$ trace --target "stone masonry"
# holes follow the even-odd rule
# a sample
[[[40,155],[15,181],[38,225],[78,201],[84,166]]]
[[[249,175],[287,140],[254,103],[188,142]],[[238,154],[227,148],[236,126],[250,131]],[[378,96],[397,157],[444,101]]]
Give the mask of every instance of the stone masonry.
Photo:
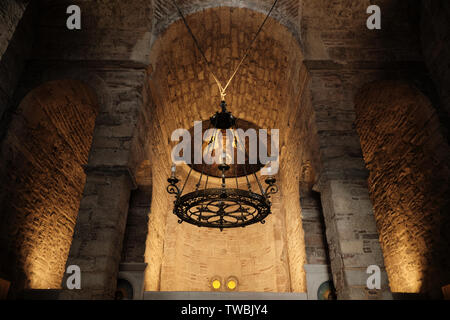
[[[305,263],[330,264],[338,299],[391,299],[391,291],[434,293],[448,278],[440,277],[442,283],[435,283],[427,276],[435,269],[444,274],[448,254],[443,237],[430,236],[442,220],[440,234],[449,234],[443,184],[447,173],[445,164],[448,148],[448,57],[449,1],[410,0],[281,0],[228,91],[227,100],[231,112],[263,129],[280,128],[281,162],[279,198],[275,202],[274,217],[264,226],[255,226],[243,236],[235,230],[220,235],[178,224],[171,214],[171,200],[165,190],[170,164],[171,134],[174,129],[192,127],[194,120],[207,120],[219,107],[218,89],[170,1],[40,0],[36,1],[0,1],[0,136],[2,147],[1,177],[10,181],[0,194],[0,231],[14,219],[12,237],[1,234],[0,276],[13,281],[11,298],[25,289],[62,288],[60,299],[114,299],[120,263],[146,263],[144,290],[209,290],[207,280],[219,270],[224,276],[229,269],[242,280],[240,288],[247,291],[306,292]],[[226,81],[250,42],[273,2],[268,0],[178,0],[220,81]],[[374,122],[386,116],[373,111],[374,99],[358,99],[368,84],[380,84],[392,79],[416,87],[425,97],[430,122],[423,136],[417,126],[407,127],[402,119],[414,119],[413,101],[391,107],[401,109],[401,119],[387,128]],[[82,269],[82,291],[65,290],[64,268],[75,263]],[[73,3],[82,9],[82,30],[70,31],[66,28],[66,8]],[[408,156],[385,159],[383,147],[395,150],[395,137],[386,133],[392,127],[397,128]],[[382,30],[366,29],[366,8],[375,3],[382,9]],[[376,264],[382,269],[382,290],[366,289],[366,268]],[[415,256],[409,265],[420,274],[409,283],[399,261],[413,252]],[[409,227],[409,234],[395,233],[388,226],[387,212]],[[427,177],[441,177],[425,187],[423,171],[433,173]],[[403,252],[401,242],[409,237],[415,246]],[[20,205],[8,205],[8,193],[15,193]],[[8,162],[11,149],[20,155]],[[320,226],[319,207],[323,210],[324,225]],[[379,174],[384,167],[400,169]],[[39,115],[39,128],[30,127]],[[19,259],[3,258],[7,251]],[[25,105],[34,112],[21,114]],[[32,136],[33,146],[22,142]],[[373,136],[379,128],[382,141]],[[382,97],[386,90],[378,88],[377,95]],[[377,101],[387,108],[390,100]],[[423,212],[421,219],[409,212]]]

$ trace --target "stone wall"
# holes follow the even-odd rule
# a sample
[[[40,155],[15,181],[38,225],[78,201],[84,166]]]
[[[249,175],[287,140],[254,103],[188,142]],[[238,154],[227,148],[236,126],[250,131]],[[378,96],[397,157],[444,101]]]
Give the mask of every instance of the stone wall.
[[[146,260],[150,264],[147,268],[146,285],[147,290],[159,290],[160,267],[163,257],[163,241],[173,241],[164,228],[171,210],[171,202],[167,202],[166,181],[170,168],[170,152],[175,143],[167,145],[174,130],[180,128],[191,128],[194,122],[207,119],[219,109],[220,96],[216,85],[194,45],[182,22],[177,21],[154,43],[151,56],[151,75],[150,84],[154,105],[151,143],[153,171],[153,199],[149,225]],[[269,129],[280,129],[280,145],[287,145],[290,134],[295,125],[296,114],[300,112],[307,76],[306,70],[302,64],[302,55],[296,39],[289,34],[288,30],[273,19],[269,19],[268,23],[255,44],[249,56],[229,88],[226,100],[232,113],[239,118],[252,121],[259,127]],[[225,83],[242,56],[265,15],[247,9],[229,8],[215,8],[192,14],[187,18],[200,43],[204,46],[207,58],[211,61],[213,69],[220,80]],[[286,230],[281,231],[282,237],[286,237],[288,247],[290,282],[289,286],[272,284],[254,287],[262,291],[266,287],[272,290],[290,290],[303,293],[306,289],[303,265],[305,259],[297,182],[291,188],[286,179],[284,192],[287,196],[281,203],[288,203],[284,209],[280,208],[281,214],[286,220]],[[292,175],[292,181],[298,181],[298,171],[294,163],[290,162],[286,175]]]
[[[119,67],[115,64],[94,71],[103,80],[110,98],[102,107],[97,119],[92,145],[86,169],[87,173],[87,179],[81,203],[73,240],[66,265],[79,265],[82,271],[82,290],[65,291],[59,296],[63,299],[110,299],[114,297],[116,284],[121,258],[130,200],[131,189],[138,187],[135,178],[139,166],[148,156],[143,143],[147,138],[148,116],[140,116],[144,113],[148,115],[148,111],[142,106],[147,106],[148,93],[145,81],[147,75],[145,69]]]
[[[98,107],[95,94],[91,89],[76,81],[47,82],[26,96],[17,110],[9,128],[8,134],[2,144],[1,173],[3,183],[0,195],[2,212],[1,217],[1,271],[5,272],[13,282],[13,290],[59,288],[64,271],[65,263],[72,240],[72,236],[85,181],[85,176],[82,165],[86,165],[91,144]]]
[[[177,217],[173,215],[170,208],[168,213],[164,245],[164,255],[161,273],[160,291],[212,291],[211,282],[214,277],[218,276],[224,281],[231,276],[237,277],[239,285],[236,291],[251,292],[291,292],[285,226],[285,217],[281,211],[280,194],[273,196],[272,214],[266,220],[265,224],[260,223],[242,228],[224,229],[222,232],[218,229],[201,228],[185,223],[179,225]],[[192,190],[200,175],[192,173],[185,190]],[[209,177],[208,187],[220,187],[220,180]],[[253,192],[259,192],[258,186],[254,178],[249,176]],[[179,177],[183,182],[187,174],[185,169],[179,168]],[[246,188],[245,178],[239,178],[240,188]],[[234,180],[230,179],[229,183],[234,186]]]
[[[301,190],[300,195],[300,199],[302,215],[302,224],[305,235],[305,241],[306,259],[308,264],[328,265],[329,263],[328,249],[325,234],[325,226],[320,198],[320,194],[309,189]]]
[[[450,268],[448,256],[450,244],[447,234],[450,227],[448,213],[450,195],[449,182],[450,172],[449,168],[450,150],[446,142],[435,110],[428,99],[415,88],[407,83],[395,81],[388,81],[371,84],[365,87],[356,99],[357,127],[361,140],[366,165],[370,172],[369,183],[370,192],[373,203],[385,261],[392,292],[428,293],[439,296],[440,288],[450,280],[447,272]]]
[[[366,181],[368,173],[365,167],[358,135],[353,125],[355,115],[353,99],[354,95],[354,88],[363,81],[375,76],[375,70],[364,70],[341,68],[331,63],[324,62],[316,64],[308,62],[307,66],[311,75],[310,85],[317,137],[320,153],[320,170],[317,175],[315,190],[320,191],[333,278],[339,299],[387,299],[391,297],[389,291],[389,284],[384,268],[382,252],[379,243],[375,220]],[[382,272],[382,285],[381,290],[367,290],[366,285],[366,270],[371,265],[378,265]]]
[[[450,17],[450,3],[447,1],[439,1],[421,0],[421,16],[420,25],[422,49],[425,60],[440,97],[440,104],[434,103],[434,107],[438,110],[438,115],[445,128],[448,141],[448,128],[450,125],[450,70],[450,43],[449,45],[450,31],[449,23]]]
[[[61,292],[60,299],[112,299],[115,293],[127,217],[129,207],[130,191],[132,184],[126,172],[115,169],[108,172],[103,172],[99,170],[88,172],[72,241],[66,266],[75,265],[81,268],[81,290],[65,290]],[[64,290],[67,279],[67,273],[62,282]]]
[[[124,243],[122,251],[122,258],[121,262],[130,263],[145,263],[145,258],[146,242],[148,235],[148,230],[149,218],[152,200],[152,175],[151,164],[149,160],[145,160],[138,167],[135,174],[137,189],[131,192],[130,203],[125,234],[124,239]]]
[[[105,1],[61,0],[63,1],[42,0],[40,4],[39,19],[37,25],[36,41],[40,46],[35,46],[34,59],[87,60],[92,60],[96,61],[109,60],[148,62],[152,29],[152,1],[138,0],[121,1],[117,0]],[[82,29],[73,31],[68,30],[66,26],[67,15],[66,10],[69,5],[78,5],[82,13]],[[62,41],[65,45],[61,46]]]
[[[379,62],[388,61],[414,61],[422,59],[420,42],[419,21],[420,4],[418,0],[361,0],[357,1],[349,0],[339,0],[335,1],[323,0],[302,0],[301,32],[302,46],[306,60],[313,60],[332,61],[345,65],[353,61],[375,61]],[[369,30],[365,24],[369,16],[366,12],[369,5],[379,5],[382,13],[382,30]]]
[[[3,2],[0,6],[0,29],[3,31],[0,35],[0,60],[7,49],[14,34],[19,23],[22,18],[28,4],[24,1],[12,0]]]
[[[367,223],[373,218],[365,180],[367,175],[361,153],[359,140],[353,126],[354,115],[353,102],[355,92],[365,83],[398,71],[395,62],[400,61],[412,71],[422,59],[422,48],[444,104],[448,106],[446,95],[447,79],[445,64],[445,47],[446,33],[440,32],[445,23],[447,5],[423,0],[422,47],[419,40],[419,11],[418,0],[280,1],[243,68],[229,89],[227,102],[238,117],[255,122],[261,128],[283,128],[282,136],[285,195],[280,207],[285,220],[291,291],[305,290],[302,265],[306,259],[298,191],[299,180],[321,192],[334,277],[341,298],[365,298],[374,296],[363,289],[366,263],[377,263],[381,254],[377,247],[374,224]],[[166,220],[170,208],[164,188],[170,161],[170,133],[176,128],[190,128],[194,120],[204,120],[218,109],[218,91],[172,6],[163,1],[134,0],[130,1],[43,0],[36,3],[40,14],[34,26],[24,17],[10,41],[13,28],[9,28],[1,42],[2,54],[0,81],[0,113],[9,108],[2,121],[2,130],[8,129],[11,116],[24,94],[42,82],[34,81],[32,86],[26,85],[33,68],[27,68],[17,90],[15,89],[36,32],[36,38],[31,65],[44,63],[45,68],[37,67],[37,74],[49,68],[59,80],[64,75],[73,78],[75,68],[79,74],[93,71],[97,78],[103,79],[108,98],[95,89],[102,107],[98,116],[88,168],[88,181],[80,212],[81,218],[69,263],[78,262],[90,273],[83,283],[87,290],[65,297],[103,298],[113,296],[127,213],[133,215],[135,206],[128,203],[137,168],[145,160],[152,160],[152,200],[146,245],[145,261],[149,262],[146,284],[148,290],[159,290],[163,258]],[[270,7],[272,1],[219,1],[187,0],[179,2],[186,13],[194,13],[188,18],[221,81],[226,81]],[[365,25],[367,6],[379,3],[383,14],[382,31],[368,31]],[[71,4],[81,5],[82,15],[82,31],[68,31],[66,27],[66,7]],[[143,249],[130,246],[130,257],[125,259],[140,259]],[[313,80],[308,88],[303,65],[303,53]],[[110,191],[117,197],[114,209],[108,204]],[[4,25],[15,26],[21,11],[14,11],[12,22]],[[115,222],[117,228],[113,233],[108,227]],[[19,1],[3,1],[14,7]],[[220,5],[238,7],[208,9]],[[139,220],[145,214],[139,210]]]
[[[144,263],[145,259],[145,246],[148,230],[148,217],[150,213],[151,203],[152,199],[151,188],[147,188],[139,187],[138,189],[132,191],[131,195],[125,234],[124,239],[121,262],[134,263]]]
[[[35,20],[36,5],[28,5],[23,1],[10,0],[12,1],[3,1],[0,5],[0,96],[0,125],[1,123],[0,137],[4,137],[4,129],[10,120],[10,115],[6,115],[5,111],[12,105],[13,101],[14,92],[26,63],[25,61],[30,57],[34,38],[34,31],[33,24]]]

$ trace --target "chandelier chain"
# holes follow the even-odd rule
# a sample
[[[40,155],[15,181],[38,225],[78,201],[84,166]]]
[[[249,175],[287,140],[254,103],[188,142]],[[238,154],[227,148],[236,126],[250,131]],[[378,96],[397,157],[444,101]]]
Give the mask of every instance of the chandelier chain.
[[[206,64],[208,70],[214,79],[218,87],[221,97],[221,101],[225,101],[226,91],[229,86],[249,54],[251,49],[253,46],[267,21],[277,4],[278,0],[275,0],[272,6],[258,30],[253,39],[247,48],[242,58],[229,79],[224,87],[222,85],[218,78],[213,71],[211,67],[211,64],[206,57],[206,56],[193,32],[179,6],[177,5],[176,0],[172,0],[172,1],[178,12],[189,33],[193,40],[195,45],[199,51]]]

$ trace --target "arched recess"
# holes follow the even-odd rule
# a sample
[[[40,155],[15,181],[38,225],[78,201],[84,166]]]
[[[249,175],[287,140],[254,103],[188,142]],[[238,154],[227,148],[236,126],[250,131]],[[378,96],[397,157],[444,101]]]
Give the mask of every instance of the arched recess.
[[[449,203],[450,196],[449,177],[450,150],[442,133],[436,112],[428,98],[412,85],[401,81],[380,81],[366,85],[355,98],[356,125],[359,135],[366,165],[370,172],[369,181],[369,190],[373,204],[387,271],[392,292],[439,294],[441,286],[449,282],[450,259],[448,254],[450,249],[450,232]]]
[[[96,117],[99,111],[99,104],[96,93],[92,88],[78,80],[59,80],[47,82],[35,88],[25,96],[14,113],[1,146],[1,170],[2,184],[0,196],[2,214],[0,223],[1,229],[1,270],[13,283],[13,290],[32,289],[60,289],[66,261],[69,251],[85,181],[85,174],[82,166],[87,163],[94,130]]]
[[[283,148],[281,160],[285,173],[279,175],[281,192],[278,200],[274,202],[274,213],[265,225],[255,225],[242,229],[225,230],[221,233],[217,230],[202,229],[186,224],[179,225],[171,212],[173,199],[166,191],[167,179],[171,161],[170,153],[175,144],[170,141],[172,132],[179,128],[190,129],[196,121],[205,121],[219,109],[220,98],[216,85],[185,27],[181,21],[174,22],[154,43],[151,54],[151,73],[150,84],[153,121],[150,144],[153,181],[152,202],[145,258],[147,263],[145,285],[146,291],[210,291],[209,279],[215,276],[238,276],[241,291],[306,292],[304,266],[305,257],[298,188],[299,170],[296,165],[305,145],[291,139],[301,112],[308,76],[303,63],[303,56],[298,42],[288,29],[273,19],[269,19],[246,61],[228,90],[227,102],[234,115],[265,129],[280,129],[280,143]],[[221,82],[226,82],[265,17],[263,14],[244,8],[221,7],[208,9],[190,15],[186,18]],[[187,172],[180,169],[180,178],[184,178]]]

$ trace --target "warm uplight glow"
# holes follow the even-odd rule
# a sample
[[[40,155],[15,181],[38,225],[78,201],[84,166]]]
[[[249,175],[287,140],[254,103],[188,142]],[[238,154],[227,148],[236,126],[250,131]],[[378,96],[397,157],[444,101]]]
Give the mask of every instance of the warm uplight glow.
[[[216,280],[213,281],[212,284],[213,289],[218,290],[219,290],[221,286],[221,282],[220,281],[216,279]]]
[[[227,285],[228,289],[233,290],[237,287],[237,284],[235,280],[232,280],[228,281]]]
[[[413,244],[407,242],[404,237],[407,233],[406,226],[399,226],[392,232],[392,236],[403,241],[398,243],[398,247],[395,255],[386,255],[385,258],[386,267],[389,277],[390,287],[392,292],[415,293],[420,292],[423,285],[424,272],[427,266],[426,263],[419,263],[421,260],[420,252],[415,252],[414,249]],[[415,240],[415,245],[419,244],[424,246],[424,241],[419,236]],[[391,249],[385,247],[385,251]],[[393,269],[395,265],[398,269]]]
[[[446,258],[439,253],[446,251],[442,225],[445,221],[442,211],[448,200],[442,182],[447,173],[444,157],[440,155],[438,150],[428,147],[431,143],[436,146],[446,144],[445,139],[439,132],[436,125],[439,121],[434,107],[429,99],[413,85],[400,81],[383,81],[372,83],[361,89],[355,100],[356,128],[359,134],[365,161],[370,174],[368,182],[390,287],[392,292],[411,293],[420,293],[439,292],[443,275],[449,273],[445,265]]]
[[[152,207],[149,211],[148,235],[145,260],[148,264],[145,280],[145,291],[199,291],[218,292],[224,289],[229,292],[306,292],[303,267],[305,259],[305,248],[301,222],[299,196],[290,190],[285,190],[293,195],[286,200],[297,202],[297,206],[282,207],[281,194],[273,195],[272,214],[265,225],[257,224],[243,228],[225,230],[220,234],[219,230],[202,229],[185,223],[179,224],[173,213],[173,198],[167,196],[166,185],[170,167],[170,153],[172,145],[168,146],[167,142],[173,131],[179,128],[190,128],[195,121],[204,121],[203,130],[209,129],[209,117],[218,110],[217,90],[211,84],[205,69],[197,68],[194,72],[203,72],[202,76],[188,81],[172,77],[172,70],[184,70],[183,63],[198,65],[199,57],[194,50],[184,50],[182,46],[173,46],[174,41],[193,42],[180,20],[169,27],[160,38],[156,39],[151,55],[152,64],[154,68],[150,84],[154,89],[154,115],[151,119],[149,145],[152,161]],[[280,24],[274,20],[269,23],[273,32],[267,33],[255,47],[266,51],[266,43],[272,43],[278,53],[271,55],[259,54],[248,63],[250,68],[275,62],[276,66],[272,72],[267,72],[255,88],[253,76],[241,76],[242,85],[234,87],[227,97],[231,110],[239,120],[236,127],[246,131],[251,128],[280,128],[280,144],[287,143],[289,132],[294,126],[286,126],[290,119],[297,119],[309,100],[306,88],[308,73],[302,64],[303,58],[297,40]],[[243,8],[233,9],[222,7],[203,10],[193,14],[192,19],[199,22],[209,19],[218,23],[224,22],[236,30],[249,30],[250,25],[259,25],[265,16]],[[194,31],[200,28],[207,33],[212,52],[226,50],[222,45],[230,43],[229,34],[221,32],[216,23],[205,25],[199,23],[192,26]],[[219,291],[215,291],[212,284],[215,275],[229,276],[234,275],[239,279],[235,291],[228,291],[227,282],[223,280]],[[292,165],[286,168],[286,178],[280,188],[284,192],[285,183],[297,186],[295,160]],[[219,70],[228,70],[229,55],[219,55],[213,60]],[[201,166],[199,171],[194,169],[185,190],[192,190],[201,174]],[[184,182],[191,167],[180,164],[177,168],[177,177]],[[220,181],[211,174],[207,185],[220,188]],[[308,154],[309,145],[297,138],[296,150],[304,145],[304,154]],[[246,187],[246,179],[243,174],[239,183]],[[233,148],[245,144],[232,141]],[[252,190],[260,190],[256,183],[251,185]],[[202,144],[203,150],[207,150],[208,140]],[[236,41],[237,49],[243,47]],[[287,151],[280,156],[292,154]]]
[[[34,248],[29,252],[24,261],[25,269],[24,267],[25,274],[28,280],[26,287],[32,289],[61,289],[61,283],[64,271],[64,264],[52,265],[50,262],[55,254],[55,252],[63,252],[62,259],[66,260],[70,246],[70,242],[66,243],[62,242],[59,246],[53,243],[51,249],[45,242],[39,241],[34,241]],[[45,267],[41,264],[46,263]]]
[[[9,239],[8,245],[15,257],[14,265],[9,266],[17,271],[17,277],[24,279],[17,282],[21,289],[60,289],[67,258],[70,248],[86,176],[82,168],[87,162],[94,129],[96,116],[98,112],[95,92],[81,82],[73,80],[49,81],[32,90],[21,102],[16,111],[17,116],[11,121],[11,129],[5,138],[4,146],[8,146],[8,158],[1,158],[7,169],[6,180],[11,182],[4,189],[7,201],[3,203],[2,212],[11,222],[8,228],[13,238]]]

